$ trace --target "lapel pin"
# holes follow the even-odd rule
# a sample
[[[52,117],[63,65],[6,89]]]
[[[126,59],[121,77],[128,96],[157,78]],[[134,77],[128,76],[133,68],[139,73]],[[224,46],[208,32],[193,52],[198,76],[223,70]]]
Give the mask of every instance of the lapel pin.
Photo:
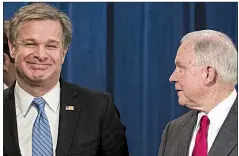
[[[66,110],[73,111],[74,110],[74,106],[66,106]]]

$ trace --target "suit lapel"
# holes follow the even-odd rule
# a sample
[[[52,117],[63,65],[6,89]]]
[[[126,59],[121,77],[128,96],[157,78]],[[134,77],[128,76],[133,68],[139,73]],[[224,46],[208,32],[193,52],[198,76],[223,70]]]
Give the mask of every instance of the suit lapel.
[[[182,121],[179,139],[178,140],[178,145],[177,152],[179,156],[187,156],[188,154],[190,144],[194,128],[196,124],[197,118],[197,112],[199,112],[194,110],[192,113],[192,116],[188,119],[190,120],[184,121]]]
[[[56,155],[64,155],[64,156],[68,155],[68,152],[71,146],[71,145],[79,118],[81,104],[79,101],[79,99],[75,100],[74,100],[78,95],[79,93],[74,91],[65,81],[64,83],[61,79],[61,84],[60,103],[60,114],[59,119],[58,138],[56,151]],[[66,110],[66,106],[73,106],[74,108],[74,110]],[[70,109],[73,107],[69,108]]]
[[[15,105],[14,90],[15,84],[14,84],[4,92],[4,110],[3,112],[4,116],[3,115],[4,122],[4,127],[3,125],[4,131],[3,130],[4,136],[4,149],[8,155],[21,155],[20,152],[20,150],[18,140],[17,126],[16,115]]]
[[[225,156],[229,154],[237,144],[238,136],[238,99],[236,99],[230,111],[221,128],[217,135],[213,144],[209,152],[208,156],[221,155],[225,155]]]

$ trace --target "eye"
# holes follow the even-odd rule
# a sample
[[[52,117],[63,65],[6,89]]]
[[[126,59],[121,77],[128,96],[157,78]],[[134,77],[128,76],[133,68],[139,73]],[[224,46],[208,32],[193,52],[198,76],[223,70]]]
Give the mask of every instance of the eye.
[[[48,47],[56,48],[56,45],[48,45]]]
[[[46,47],[49,49],[57,49],[57,46],[55,45],[47,45]]]
[[[55,45],[47,45],[47,47],[53,48],[57,48],[57,46]]]
[[[37,44],[35,43],[24,43],[22,44],[26,47],[30,47],[29,48],[37,46]]]
[[[177,69],[178,73],[182,73],[184,71],[183,67],[179,66],[176,66],[176,71]]]
[[[182,72],[182,68],[179,68],[179,72],[181,73]]]

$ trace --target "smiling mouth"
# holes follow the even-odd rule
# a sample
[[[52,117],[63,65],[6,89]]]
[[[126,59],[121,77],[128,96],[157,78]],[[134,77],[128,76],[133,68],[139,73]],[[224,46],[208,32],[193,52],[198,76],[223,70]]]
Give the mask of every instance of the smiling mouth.
[[[29,63],[29,64],[33,70],[45,70],[51,65],[47,64],[41,64],[33,63]]]
[[[46,66],[51,64],[45,64],[37,63],[27,62],[28,64],[37,65],[45,65]]]

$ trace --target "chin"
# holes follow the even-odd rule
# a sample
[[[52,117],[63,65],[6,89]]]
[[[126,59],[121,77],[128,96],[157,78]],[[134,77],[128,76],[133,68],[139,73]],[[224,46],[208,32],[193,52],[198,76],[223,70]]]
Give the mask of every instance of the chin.
[[[31,81],[36,83],[43,82],[45,80],[42,78],[30,78]]]
[[[178,101],[179,105],[184,106],[186,106],[188,102],[186,99],[178,99]]]
[[[49,77],[45,75],[47,74],[32,74],[34,75],[30,74],[32,75],[28,75],[28,78],[34,82],[44,81],[45,80]]]
[[[186,106],[186,104],[181,102],[177,102],[180,104],[178,105],[185,106]]]
[[[34,78],[39,79],[47,77],[49,77],[49,76],[51,72],[48,70],[43,70],[45,71],[41,70],[30,70],[32,71],[28,71],[27,75],[30,77]]]

